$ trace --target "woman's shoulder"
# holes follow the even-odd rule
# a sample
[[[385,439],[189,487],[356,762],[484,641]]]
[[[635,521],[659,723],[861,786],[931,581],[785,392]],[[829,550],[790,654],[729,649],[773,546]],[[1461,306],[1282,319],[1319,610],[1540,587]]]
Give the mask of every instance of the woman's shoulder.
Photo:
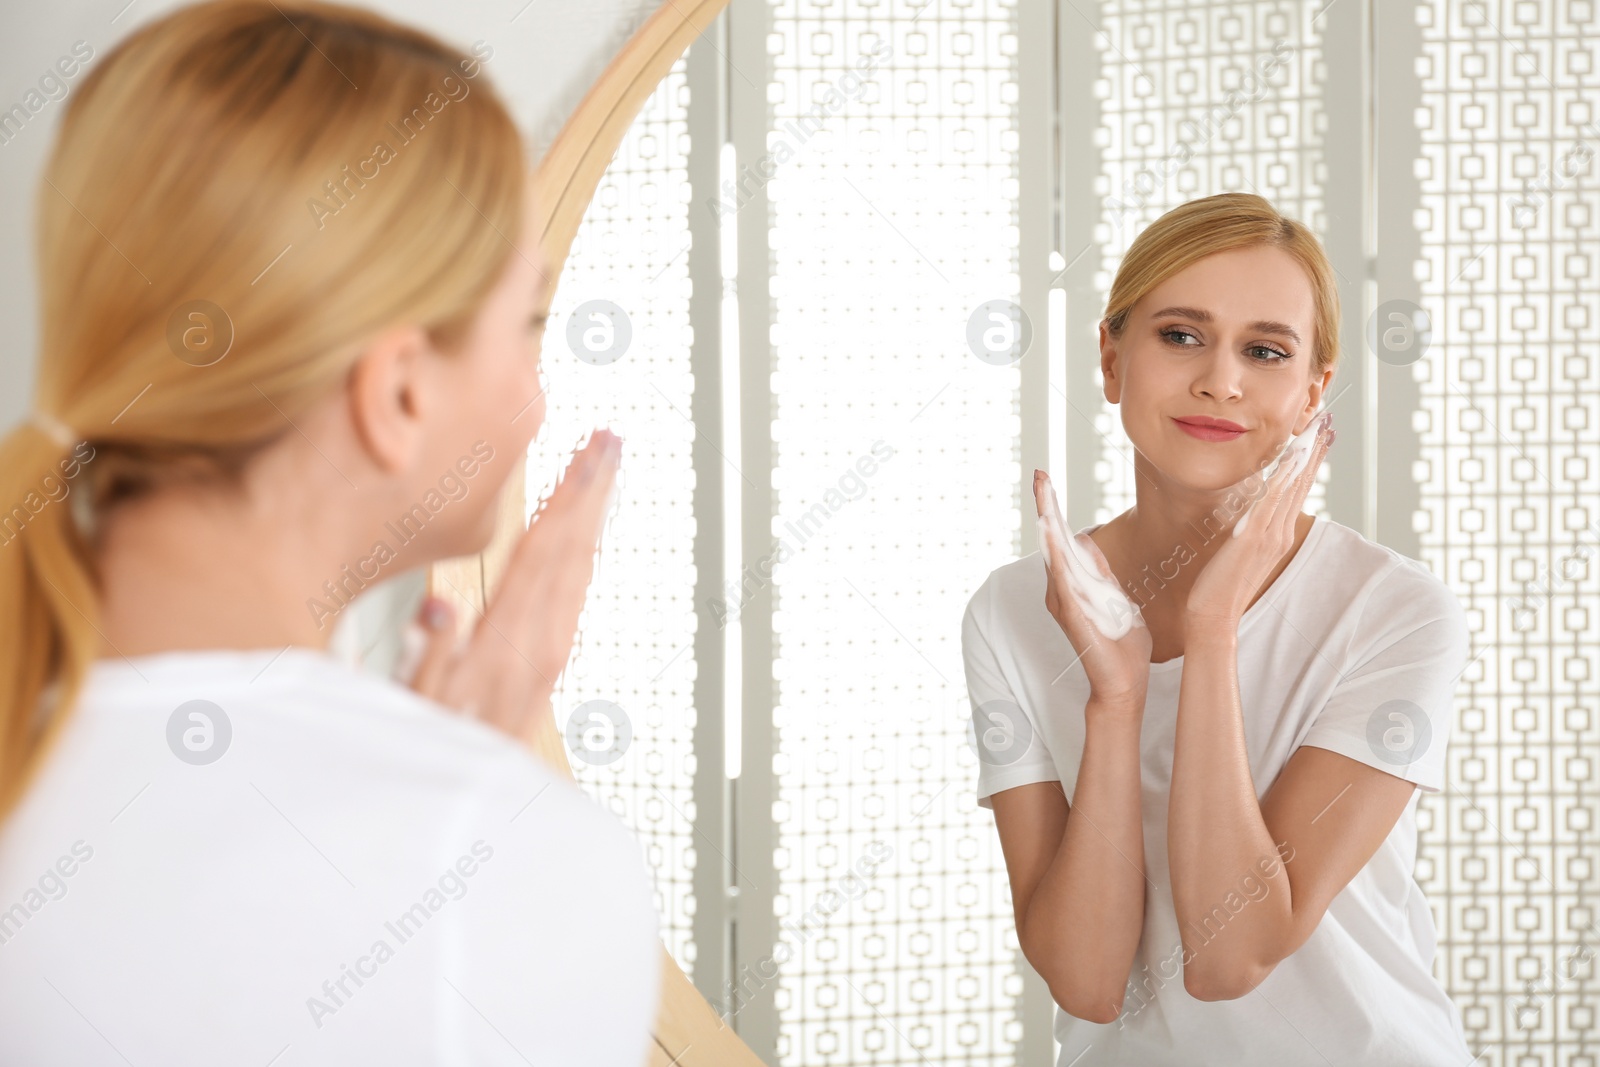
[[[82,929],[114,930],[119,951],[147,963],[127,1004],[134,1015],[179,996],[198,1004],[221,1032],[240,1032],[262,1003],[304,1004],[312,1026],[343,1034],[346,1047],[428,1047],[449,1032],[471,1062],[489,1062],[476,1043],[504,1040],[469,1026],[473,1009],[495,1018],[516,1044],[567,1062],[581,1042],[643,1043],[659,979],[657,916],[650,876],[638,841],[613,814],[514,740],[425,700],[390,680],[314,652],[179,653],[98,663],[83,698],[0,836],[0,901],[24,901],[0,935],[25,934],[3,950],[13,1006],[51,993],[34,978],[72,959],[82,965],[68,977],[90,982],[99,963],[81,953]],[[344,984],[351,970],[369,976],[395,954],[402,960],[368,993]],[[471,1009],[438,977],[446,967],[472,978]],[[58,902],[70,877],[70,911]],[[202,989],[194,974],[221,976]],[[586,1027],[615,1026],[599,1038]]]
[[[1018,559],[1009,561],[990,570],[978,584],[966,602],[963,621],[965,627],[978,629],[992,640],[995,628],[1025,618],[1030,622],[1037,622],[1036,612],[1048,618],[1043,598],[1046,572],[1041,551],[1037,550]]]
[[[290,645],[280,649],[222,649],[180,650],[95,661],[86,679],[80,702],[86,709],[106,705],[130,709],[170,703],[174,697],[187,694],[195,700],[194,713],[213,715],[219,726],[231,727],[239,714],[245,715],[254,733],[293,728],[327,734],[326,743],[362,737],[397,741],[428,741],[440,757],[471,753],[490,755],[513,746],[512,740],[465,716],[458,715],[385,676],[350,663],[326,651]]]
[[[1438,614],[1460,614],[1462,610],[1452,588],[1425,563],[1366,537],[1355,529],[1325,517],[1315,520],[1321,529],[1316,564],[1312,572],[1324,582],[1334,583],[1359,597],[1368,616],[1415,615],[1420,611]]]
[[[1318,524],[1326,523],[1313,567],[1306,568],[1281,607],[1303,634],[1326,634],[1317,641],[1324,655],[1335,655],[1325,650],[1342,648],[1346,672],[1363,663],[1375,663],[1391,649],[1401,650],[1408,661],[1453,664],[1451,670],[1463,669],[1470,653],[1472,627],[1466,612],[1450,585],[1422,562],[1368,538],[1348,526],[1319,518]]]
[[[524,801],[542,793],[541,808],[605,832],[599,824],[616,821],[565,776],[557,773],[516,740],[482,722],[439,705],[392,680],[314,649],[292,647],[279,650],[210,650],[97,661],[86,681],[66,734],[62,760],[87,776],[117,754],[155,772],[180,764],[212,769],[229,778],[272,776],[299,783],[325,806],[348,807],[354,818],[381,807],[431,822],[462,806]]]
[[[278,656],[271,651],[178,653],[97,662],[64,728],[0,835],[0,857],[28,856],[85,826],[117,821],[116,840],[160,840],[199,863],[219,839],[235,840],[246,851],[280,835],[286,822],[330,852],[365,857],[367,868],[403,879],[475,836],[523,843],[516,851],[529,856],[586,855],[584,884],[591,893],[607,880],[625,882],[624,897],[649,898],[640,844],[622,822],[575,782],[502,732],[436,704],[387,678],[310,649],[292,649]],[[519,882],[548,877],[548,863],[522,871]]]

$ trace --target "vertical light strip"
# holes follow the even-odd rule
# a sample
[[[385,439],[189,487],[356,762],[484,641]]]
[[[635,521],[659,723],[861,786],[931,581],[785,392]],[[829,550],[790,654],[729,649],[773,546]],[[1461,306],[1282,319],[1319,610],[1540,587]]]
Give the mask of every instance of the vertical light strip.
[[[719,218],[722,148],[727,138],[723,47],[717,42],[726,30],[725,14],[692,43],[686,56],[691,106],[688,118],[688,238],[686,252],[691,284],[688,296],[695,389],[690,401],[694,479],[695,627],[692,638],[695,659],[692,778],[695,912],[692,919],[695,985],[716,1006],[731,973],[730,883],[733,876],[731,831],[732,809],[729,784],[723,772],[726,710],[732,696],[723,678],[730,655],[724,623],[729,613],[729,559],[737,559],[737,538],[726,534],[729,512],[726,487],[740,480],[723,456],[728,437],[738,433],[738,419],[729,419],[724,393],[726,373],[723,315],[724,261]]]
[[[729,430],[722,439],[727,462],[734,471],[742,470],[740,400],[742,393],[740,366],[738,278],[738,211],[719,212],[719,244],[722,262],[721,312],[723,425]],[[729,614],[725,634],[724,775],[731,780],[740,778],[743,757],[742,644],[742,609]],[[732,598],[743,604],[758,576],[746,570],[741,547],[740,528],[744,511],[743,481],[736,476],[725,479],[724,545],[726,575]],[[725,193],[737,179],[737,148],[731,141],[721,145],[719,191]]]
[[[1375,479],[1380,454],[1387,465],[1400,447],[1417,448],[1416,439],[1407,422],[1394,429],[1410,433],[1409,443],[1392,436],[1380,439],[1377,427],[1379,412],[1372,356],[1363,339],[1374,261],[1363,220],[1369,212],[1372,168],[1370,103],[1374,95],[1368,1],[1320,6],[1313,17],[1322,68],[1333,73],[1306,79],[1305,95],[1314,98],[1322,119],[1320,162],[1323,178],[1319,186],[1327,222],[1319,237],[1335,273],[1341,301],[1340,356],[1332,386],[1321,403],[1333,411],[1339,444],[1329,455],[1322,491],[1325,514],[1370,538],[1377,538]],[[1414,493],[1410,500],[1398,499],[1386,502],[1402,519],[1416,506]],[[1392,547],[1404,552],[1404,544],[1386,541]]]
[[[1059,90],[1053,100],[1061,133],[1056,165],[1059,176],[1062,243],[1062,263],[1051,271],[1051,286],[1061,288],[1065,297],[1062,386],[1051,391],[1050,404],[1064,422],[1062,493],[1069,527],[1076,532],[1097,521],[1103,501],[1103,443],[1095,420],[1103,406],[1097,328],[1105,302],[1099,278],[1103,238],[1099,212],[1082,206],[1098,204],[1102,197],[1102,37],[1098,5],[1078,3],[1061,7],[1055,33]]]
[[[1063,479],[1065,406],[1058,401],[1065,388],[1065,293],[1059,286],[1065,261],[1057,247],[1055,219],[1063,206],[1060,195],[1058,94],[1057,4],[1035,0],[1016,5],[1017,48],[1010,75],[1015,85],[1014,118],[1018,285],[1019,301],[1034,330],[1032,348],[1019,360],[1019,413],[1017,499],[1020,555],[1039,550],[1032,472],[1036,467],[1047,471],[1060,492],[1071,492]],[[1017,1032],[1012,1055],[1017,1063],[1055,1062],[1054,1005],[1048,985],[1026,958],[1013,930],[1006,942],[1014,945],[1015,979],[1008,981],[1014,1017],[1006,1026]],[[1002,872],[1005,887],[1009,891],[1010,877]],[[1005,907],[1010,912],[1010,893],[1005,893]]]
[[[773,996],[778,928],[772,905],[778,886],[773,852],[777,831],[774,798],[775,723],[774,554],[773,335],[770,266],[771,203],[762,161],[771,161],[768,147],[771,7],[764,3],[731,5],[724,14],[728,127],[737,165],[731,186],[723,186],[728,207],[743,216],[734,238],[736,242],[740,421],[729,430],[739,436],[739,551],[751,591],[742,598],[739,689],[729,696],[740,708],[742,761],[737,779],[729,781],[733,830],[732,963],[725,1013],[740,1036],[763,1061],[776,1064],[778,1018]]]
[[[1048,472],[1054,485],[1060,487],[1068,485],[1065,460],[1066,436],[1066,405],[1057,401],[1058,397],[1065,395],[1067,348],[1066,323],[1066,291],[1058,286],[1048,291],[1048,371],[1049,396],[1053,399],[1048,406]],[[1052,253],[1052,265],[1058,272],[1065,263],[1058,253]],[[1024,500],[1025,509],[1029,502]]]

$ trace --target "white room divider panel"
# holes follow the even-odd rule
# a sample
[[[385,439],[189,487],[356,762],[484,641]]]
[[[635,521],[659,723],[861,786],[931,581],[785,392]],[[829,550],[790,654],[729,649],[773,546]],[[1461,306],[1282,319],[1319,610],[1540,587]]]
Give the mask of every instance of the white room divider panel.
[[[1019,428],[1016,412],[1043,405],[1042,395],[1020,396],[1017,357],[982,351],[1008,301],[1042,298],[1044,277],[1018,285],[1016,250],[1046,242],[1018,232],[1018,159],[1044,160],[1044,139],[1019,147],[1015,114],[1049,115],[1047,21],[1034,3],[1035,93],[1018,104],[1016,16],[1007,5],[919,22],[927,3],[866,13],[867,4],[779,11],[755,2],[731,10],[690,49],[689,262],[695,433],[696,685],[692,795],[695,982],[750,1045],[771,1062],[1010,1062],[1016,1052],[1049,1055],[1049,1004],[1016,952],[1005,879],[988,818],[975,812],[955,621],[969,591],[990,567],[1021,550],[1019,440],[1027,462],[1042,462],[1043,418]],[[917,603],[877,614],[884,626],[852,647],[829,636],[847,600],[840,578],[866,600],[921,588]],[[882,168],[854,174],[861,203],[844,227],[832,217],[849,178],[840,163],[867,143],[884,144]],[[909,507],[913,528],[946,523],[946,537],[908,546],[937,584],[910,570],[888,582]],[[919,233],[894,253],[859,228],[869,217]],[[840,717],[858,684],[876,687],[879,702],[853,724]],[[906,192],[884,185],[904,175],[925,222],[906,222]],[[893,631],[916,656],[892,663],[882,654]],[[891,59],[902,68],[890,93],[876,85]],[[909,448],[905,491],[887,480]],[[926,246],[931,275],[904,275]],[[1039,218],[1046,201],[1038,167],[1031,188]],[[738,656],[719,690],[726,638]],[[937,276],[949,291],[923,294],[914,287]],[[945,381],[923,381],[931,350]],[[732,396],[737,411],[725,419],[718,392]],[[724,137],[733,154],[712,165]]]
[[[1596,764],[1600,751],[1600,571],[1600,197],[1593,159],[1600,145],[1600,14],[1593,3],[1562,1],[1465,3],[1430,0],[1413,9],[1419,78],[1417,254],[1412,266],[1431,325],[1429,344],[1397,361],[1420,385],[1421,460],[1409,474],[1422,488],[1416,526],[1424,560],[1456,590],[1474,626],[1474,661],[1461,679],[1447,791],[1422,799],[1418,876],[1440,921],[1440,972],[1458,1002],[1474,1048],[1487,1047],[1483,1063],[1535,1067],[1592,1062],[1600,1042],[1594,956],[1599,949]]]
[[[777,944],[755,952],[794,952],[776,981],[777,1061],[798,1064],[997,1064],[1014,1062],[1021,986],[1006,878],[989,812],[977,809],[957,623],[973,588],[1019,547],[1017,413],[1021,348],[1010,351],[1019,287],[1017,11],[1011,4],[785,0],[770,6],[765,147],[775,161],[764,212],[752,202],[739,224],[770,234],[770,351],[745,349],[747,369],[770,360],[775,537],[788,548],[774,569],[772,697]],[[731,12],[736,25],[757,5]],[[732,94],[754,91],[734,77]]]

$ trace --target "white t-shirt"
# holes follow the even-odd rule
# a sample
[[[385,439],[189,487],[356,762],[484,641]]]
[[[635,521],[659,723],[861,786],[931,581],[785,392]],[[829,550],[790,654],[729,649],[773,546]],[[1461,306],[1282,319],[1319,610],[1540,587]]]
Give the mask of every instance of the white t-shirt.
[[[1147,890],[1143,933],[1120,1018],[1101,1025],[1056,1011],[1062,1066],[1138,1063],[1146,1067],[1223,1063],[1236,1067],[1323,1063],[1369,1067],[1465,1067],[1470,1058],[1458,1010],[1432,972],[1437,937],[1428,904],[1415,879],[1417,793],[1374,856],[1333,901],[1312,936],[1251,992],[1240,999],[1208,1002],[1190,997],[1182,982],[1182,946],[1172,896],[1165,839],[1182,656],[1151,665],[1141,736],[1142,808]],[[1464,612],[1449,588],[1426,568],[1343,525],[1318,517],[1289,564],[1239,622],[1238,676],[1250,770],[1261,798],[1300,745],[1329,749],[1437,792],[1443,787],[1455,679],[1468,663],[1469,632]],[[963,621],[963,657],[975,722],[994,730],[979,765],[978,803],[992,808],[991,794],[1030,783],[1059,780],[1071,799],[1082,759],[1088,680],[1077,657],[1069,639],[1044,606],[1046,571],[1037,552],[994,570],[970,600]],[[1246,907],[1262,890],[1250,885],[1238,898]]]
[[[96,662],[63,737],[0,835],[0,1064],[312,1065],[644,1065],[657,1004],[661,968],[656,909],[640,845],[612,815],[505,735],[315,649],[178,652]]]

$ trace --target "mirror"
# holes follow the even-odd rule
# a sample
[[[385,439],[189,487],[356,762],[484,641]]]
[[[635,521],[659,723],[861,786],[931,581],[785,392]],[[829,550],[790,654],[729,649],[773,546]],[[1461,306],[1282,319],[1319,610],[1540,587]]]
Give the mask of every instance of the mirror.
[[[1482,244],[1418,223],[1465,202],[1476,163],[1445,156],[1445,114],[1515,93],[1444,70],[1452,41],[1485,56],[1508,19],[1429,3],[1369,34],[1360,9],[1276,10],[1255,20],[1241,4],[1216,4],[1163,21],[1116,5],[745,5],[735,2],[657,76],[576,226],[546,345],[554,429],[536,448],[528,500],[543,492],[570,441],[591,425],[612,424],[628,439],[623,488],[552,737],[582,782],[639,832],[656,872],[668,946],[709,1005],[765,1063],[870,1062],[885,1056],[1042,1063],[1057,1051],[1052,994],[1018,949],[1006,859],[972,788],[1004,763],[985,735],[1015,743],[1029,720],[975,712],[962,656],[962,611],[990,575],[1037,552],[1030,472],[1050,471],[1071,531],[1108,523],[1136,501],[1138,451],[1102,388],[1097,327],[1114,273],[1136,236],[1173,207],[1222,192],[1254,192],[1318,236],[1339,285],[1344,355],[1320,403],[1338,418],[1340,445],[1316,471],[1302,510],[1420,562],[1467,603],[1472,539],[1447,500],[1472,492],[1463,481],[1437,491],[1428,478],[1463,441],[1445,422],[1462,391],[1422,381],[1429,360],[1473,376],[1477,357],[1440,345],[1445,281],[1483,268]],[[1487,981],[1478,920],[1502,902],[1473,888],[1470,871],[1515,859],[1497,844],[1472,845],[1445,805],[1493,811],[1473,744],[1519,753],[1523,742],[1492,734],[1468,689],[1497,633],[1479,612],[1469,661],[1427,724],[1453,734],[1446,789],[1418,791],[1398,819],[1396,864],[1418,834],[1407,913],[1429,908],[1439,945],[1427,968],[1456,1002],[1472,1049],[1501,1047],[1468,991]],[[1494,203],[1572,235],[1594,195],[1562,185]],[[1542,960],[1540,1011],[1553,1013],[1573,995],[1558,965],[1582,961],[1581,924],[1551,918],[1562,957]],[[1162,997],[1192,997],[1168,976],[1127,993],[1123,1023]],[[1498,533],[1540,573],[1533,528]],[[1536,55],[1548,35],[1537,18],[1507,31]],[[1376,80],[1358,70],[1388,72],[1379,107],[1367,115]],[[1160,843],[1146,839],[1149,872],[1167,869]],[[1565,147],[1581,154],[1592,138],[1569,125]],[[1518,993],[1508,985],[1490,997],[1507,1011]],[[1555,315],[1530,320],[1557,343]],[[1554,901],[1546,880],[1528,899]],[[1369,250],[1363,226],[1386,236]]]

